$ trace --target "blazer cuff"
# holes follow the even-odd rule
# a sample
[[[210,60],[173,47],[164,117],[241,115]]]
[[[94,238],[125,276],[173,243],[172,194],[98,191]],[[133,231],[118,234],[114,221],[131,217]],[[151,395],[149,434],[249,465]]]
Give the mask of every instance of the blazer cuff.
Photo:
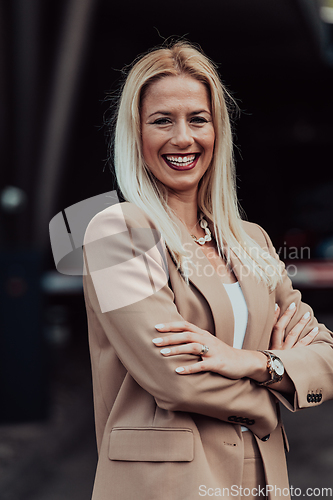
[[[270,350],[282,360],[286,371],[295,386],[295,390],[294,394],[287,395],[279,392],[273,389],[270,390],[281,402],[287,408],[291,411],[297,411],[303,408],[316,406],[333,397],[333,376],[332,371],[333,351],[331,346],[322,342],[323,343],[312,344],[307,346],[299,347],[287,350]]]

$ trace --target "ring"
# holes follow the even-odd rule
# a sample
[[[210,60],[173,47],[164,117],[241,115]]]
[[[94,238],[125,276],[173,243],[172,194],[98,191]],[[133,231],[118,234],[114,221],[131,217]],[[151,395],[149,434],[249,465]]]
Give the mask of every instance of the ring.
[[[202,349],[200,353],[201,356],[206,355],[208,353],[209,349],[210,348],[206,345],[202,345]]]

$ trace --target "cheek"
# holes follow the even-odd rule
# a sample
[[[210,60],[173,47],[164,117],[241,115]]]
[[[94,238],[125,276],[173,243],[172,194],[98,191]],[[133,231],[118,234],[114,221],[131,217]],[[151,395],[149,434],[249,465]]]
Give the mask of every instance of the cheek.
[[[147,161],[149,157],[151,157],[153,153],[154,149],[152,138],[147,132],[148,131],[143,130],[142,133],[141,137],[142,141],[142,152],[145,159]]]
[[[215,132],[213,131],[211,132],[206,134],[203,140],[203,145],[207,151],[212,153],[214,149],[215,143]]]

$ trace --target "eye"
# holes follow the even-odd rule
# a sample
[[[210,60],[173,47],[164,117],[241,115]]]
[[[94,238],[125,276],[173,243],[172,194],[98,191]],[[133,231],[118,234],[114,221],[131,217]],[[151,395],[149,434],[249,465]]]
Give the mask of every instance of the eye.
[[[205,118],[201,116],[196,116],[191,119],[191,123],[200,124],[208,123],[208,120]]]
[[[153,124],[159,125],[163,125],[170,124],[171,122],[169,118],[168,118],[162,117],[164,118],[159,118],[154,121]]]

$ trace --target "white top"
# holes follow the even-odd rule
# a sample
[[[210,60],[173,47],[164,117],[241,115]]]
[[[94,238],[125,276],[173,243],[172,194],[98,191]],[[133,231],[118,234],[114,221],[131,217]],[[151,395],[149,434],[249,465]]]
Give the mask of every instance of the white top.
[[[234,336],[233,347],[238,349],[242,348],[246,330],[248,318],[248,310],[246,302],[241,288],[239,282],[229,284],[223,283],[225,289],[229,297],[232,306],[234,317]]]
[[[229,284],[223,283],[225,289],[229,297],[232,306],[234,318],[234,334],[233,347],[238,349],[242,348],[246,330],[248,318],[248,310],[246,302],[239,282]],[[242,431],[248,431],[248,428],[244,426],[240,426]]]

